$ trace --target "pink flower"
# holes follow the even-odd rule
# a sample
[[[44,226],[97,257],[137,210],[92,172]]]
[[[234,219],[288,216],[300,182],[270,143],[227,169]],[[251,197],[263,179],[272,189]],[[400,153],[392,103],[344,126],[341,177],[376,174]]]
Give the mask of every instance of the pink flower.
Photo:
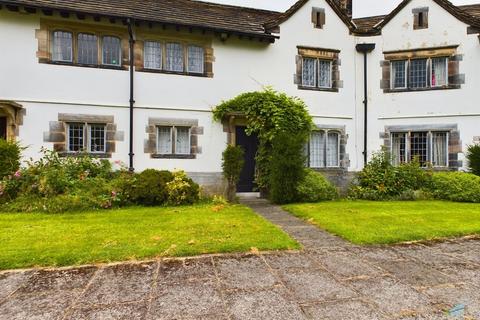
[[[117,196],[117,192],[113,191],[111,193],[112,197],[116,197]]]
[[[20,178],[21,177],[21,173],[19,170],[15,172],[14,177],[16,178]]]

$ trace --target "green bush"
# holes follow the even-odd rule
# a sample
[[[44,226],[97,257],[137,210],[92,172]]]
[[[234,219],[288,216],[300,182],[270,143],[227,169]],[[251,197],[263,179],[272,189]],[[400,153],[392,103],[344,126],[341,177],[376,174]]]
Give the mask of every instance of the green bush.
[[[467,202],[480,203],[480,177],[473,174],[460,172],[445,172],[443,173],[435,173],[433,176],[430,191],[435,198],[441,200],[446,200],[458,202]]]
[[[392,165],[391,157],[389,153],[385,151],[374,154],[371,160],[357,176],[356,183],[350,188],[349,195],[351,198],[370,200],[413,200],[416,191],[427,188],[428,189],[431,183],[431,171],[421,168],[419,163],[416,159],[410,163],[402,164],[396,166]]]
[[[160,171],[152,169],[148,169],[136,175],[135,184],[130,192],[131,200],[136,204],[149,206],[164,205],[168,199],[168,193],[166,188],[167,183],[173,180],[174,177],[172,173],[168,171]]]
[[[474,175],[480,176],[480,144],[476,144],[478,145],[472,145],[468,147],[467,154],[466,158],[467,157],[469,165],[469,168]]]
[[[174,171],[173,174],[173,180],[166,184],[166,191],[168,196],[167,200],[167,204],[176,206],[183,205],[192,204],[199,201],[200,195],[200,189],[199,185],[186,175],[185,171]]]
[[[297,201],[298,197],[297,188],[304,178],[305,172],[304,170],[306,158],[304,154],[304,145],[306,141],[306,137],[302,135],[295,135],[287,132],[277,135],[273,142],[271,155],[272,159],[269,174],[269,194],[270,198],[274,203],[281,204],[289,203]]]
[[[224,178],[227,180],[227,197],[228,201],[233,202],[235,201],[236,191],[236,185],[239,181],[241,172],[244,166],[244,149],[240,146],[236,146],[228,145],[226,149],[223,153],[223,161],[222,165]]]
[[[0,138],[0,179],[1,179],[9,175],[13,175],[20,167],[20,161],[22,149],[18,143],[9,141]]]
[[[298,201],[303,202],[317,202],[322,201],[333,200],[338,197],[338,192],[335,186],[329,181],[321,174],[310,169],[305,169],[305,176],[303,180],[297,187]]]

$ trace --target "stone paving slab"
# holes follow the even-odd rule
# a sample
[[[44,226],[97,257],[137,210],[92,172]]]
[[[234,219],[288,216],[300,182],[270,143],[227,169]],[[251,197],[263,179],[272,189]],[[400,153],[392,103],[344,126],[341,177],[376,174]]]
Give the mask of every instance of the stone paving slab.
[[[0,320],[133,319],[262,319],[389,320],[454,320],[444,312],[462,303],[466,306],[464,319],[480,319],[480,240],[454,240],[442,243],[365,247],[355,246],[310,225],[265,202],[255,202],[250,205],[260,214],[268,218],[295,237],[304,246],[304,250],[296,252],[221,255],[184,259],[160,259],[144,262],[59,269],[27,270],[0,273]]]

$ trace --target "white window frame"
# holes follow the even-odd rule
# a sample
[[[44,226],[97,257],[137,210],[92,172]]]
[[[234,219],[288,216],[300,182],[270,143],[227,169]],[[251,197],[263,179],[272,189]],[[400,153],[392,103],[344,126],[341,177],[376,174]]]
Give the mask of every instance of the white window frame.
[[[405,134],[405,162],[402,163],[411,163],[410,157],[411,153],[411,133],[423,132],[427,132],[427,159],[426,164],[430,164],[435,168],[449,168],[449,146],[450,132],[443,130],[414,130],[410,131],[397,131],[389,133],[391,142],[393,134]],[[446,166],[433,165],[433,133],[446,133]],[[393,144],[391,144],[390,149],[391,154],[393,155]]]
[[[101,38],[101,49],[102,61],[102,65],[107,66],[121,67],[122,63],[122,38],[115,35],[102,35]],[[104,49],[104,40],[106,37],[113,38],[115,38],[119,40],[119,53],[118,51],[119,56],[119,60],[117,64],[110,64],[105,62]]]
[[[174,149],[176,155],[190,155],[191,153],[190,147],[191,145],[191,127],[183,126],[174,126],[175,136],[174,134],[175,141],[174,145],[175,151]],[[176,140],[178,136],[178,128],[187,128],[188,130],[188,152],[184,153],[181,153],[177,151],[177,142]]]
[[[51,34],[52,39],[51,44],[52,48],[51,53],[51,58],[53,62],[73,63],[74,61],[74,34],[72,31],[57,29],[58,30],[53,30]],[[56,32],[69,33],[71,36],[71,43],[70,54],[71,60],[55,59],[54,55],[55,49],[55,34]]]
[[[317,59],[317,63],[316,61],[317,67],[317,87],[319,88],[326,89],[330,89],[333,87],[332,78],[332,60],[322,59]],[[328,63],[329,67],[328,81],[329,85],[327,86],[321,86],[320,83],[320,72],[321,68],[320,67],[320,61]]]
[[[85,132],[85,123],[81,122],[70,122],[66,123],[66,149],[68,153],[76,153],[80,152],[85,151],[85,141],[86,137]],[[75,124],[76,125],[82,125],[82,135],[83,143],[82,150],[80,151],[71,151],[70,148],[70,126]]]
[[[87,147],[88,153],[93,154],[102,154],[106,153],[106,149],[107,139],[106,135],[107,131],[106,128],[106,124],[100,123],[86,123],[87,133]],[[103,150],[99,151],[92,151],[91,148],[92,144],[91,143],[92,137],[91,130],[92,126],[103,126],[104,130],[103,136],[104,142],[103,146]]]
[[[448,76],[448,57],[434,57],[429,59],[430,67],[430,76],[429,81],[430,87],[435,88],[437,88],[447,86],[449,85]],[[445,59],[445,84],[443,85],[432,85],[433,69],[433,59]]]
[[[173,153],[174,143],[174,134],[173,136],[174,127],[172,126],[163,126],[161,125],[156,127],[157,132],[156,145],[156,150],[157,154],[166,155],[171,155],[175,153]],[[159,132],[160,128],[167,128],[171,131],[170,132],[171,145],[169,149],[170,149],[167,153],[163,152],[160,152],[159,148],[160,142],[160,136]]]
[[[324,150],[324,155],[323,153],[324,158],[323,160],[324,166],[322,167],[317,167],[312,166],[311,160],[311,156],[310,141],[308,143],[308,167],[314,169],[322,169],[341,168],[341,159],[340,155],[341,145],[340,146],[341,140],[341,134],[342,133],[337,130],[320,129],[318,130],[314,130],[314,132],[323,132],[324,146],[323,144]],[[328,136],[331,132],[337,135],[337,164],[339,165],[333,166],[329,166],[328,163]]]
[[[409,60],[392,60],[391,62],[390,60],[390,73],[391,89],[396,90],[407,89],[408,87],[408,64]],[[405,66],[404,73],[404,86],[402,87],[395,87],[395,80],[394,76],[395,76],[393,68],[393,64],[398,62],[402,62],[403,61],[404,63],[404,68]]]
[[[317,60],[316,58],[308,57],[303,57],[302,55],[302,87],[311,88],[315,88],[317,87],[318,77],[318,67]],[[304,71],[305,59],[310,59],[314,61],[314,83],[313,85],[305,84],[304,77]]]

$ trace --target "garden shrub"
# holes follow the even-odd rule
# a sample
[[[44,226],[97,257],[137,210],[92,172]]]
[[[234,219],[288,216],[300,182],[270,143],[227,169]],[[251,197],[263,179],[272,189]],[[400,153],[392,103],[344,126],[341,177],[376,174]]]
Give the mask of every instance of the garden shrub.
[[[338,197],[338,192],[335,186],[327,179],[321,174],[311,169],[305,169],[305,173],[303,181],[297,186],[298,201],[303,202],[318,202],[322,201],[333,200]]]
[[[469,166],[469,168],[474,175],[480,176],[480,144],[476,144],[478,145],[472,145],[468,147],[467,154],[466,156],[468,160]]]
[[[304,178],[305,172],[304,170],[306,158],[303,151],[306,141],[306,137],[302,135],[296,135],[286,132],[277,135],[273,141],[271,157],[275,160],[271,161],[269,181],[269,197],[274,203],[281,204],[290,203],[298,200],[298,196],[297,188]]]
[[[160,205],[164,205],[167,201],[169,196],[166,187],[168,182],[172,181],[174,177],[172,173],[168,171],[161,171],[153,169],[148,169],[135,176],[135,183],[132,189],[129,191],[132,202],[141,205],[151,206]]]
[[[13,174],[19,169],[20,165],[20,161],[22,149],[17,142],[9,141],[0,138],[0,179]]]
[[[417,159],[409,163],[393,166],[390,154],[384,150],[373,155],[371,160],[357,176],[356,182],[351,188],[349,192],[350,197],[358,199],[373,200],[414,200],[416,191],[429,188],[431,181],[431,170],[422,169]]]
[[[173,174],[173,180],[166,183],[167,204],[172,205],[182,205],[193,204],[199,200],[200,189],[199,185],[186,175],[185,171],[174,171]]]
[[[229,202],[234,202],[236,194],[236,186],[240,178],[240,175],[244,165],[244,149],[240,146],[236,146],[228,145],[226,149],[223,153],[223,161],[222,165],[224,178],[227,180],[227,198]]]
[[[434,173],[432,180],[432,184],[430,188],[431,193],[436,199],[453,201],[458,202],[469,202],[480,203],[480,177],[473,174],[461,172],[444,172],[440,173]]]

